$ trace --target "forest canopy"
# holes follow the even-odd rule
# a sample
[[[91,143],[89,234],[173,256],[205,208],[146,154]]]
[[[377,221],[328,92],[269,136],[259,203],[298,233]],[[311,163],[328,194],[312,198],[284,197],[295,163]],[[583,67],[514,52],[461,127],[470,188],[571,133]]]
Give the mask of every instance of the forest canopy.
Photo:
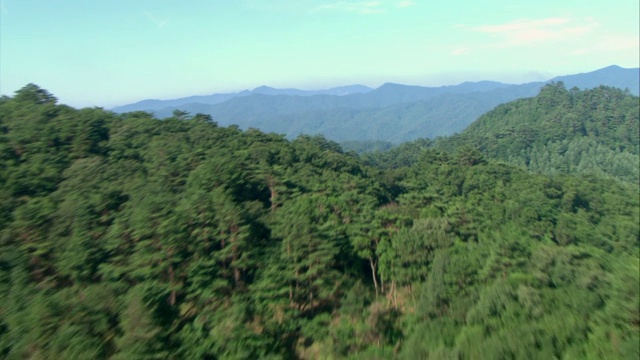
[[[448,138],[443,138],[439,145],[450,152],[464,144],[475,147],[488,157],[549,175],[562,174],[573,174],[594,175],[621,180],[636,184],[640,183],[640,174],[638,170],[638,157],[640,153],[640,109],[638,97],[620,89],[602,86],[584,91],[574,88],[567,90],[562,82],[546,85],[536,97],[519,100],[499,106],[481,117],[463,132]]]
[[[47,91],[30,83],[11,97],[0,98],[0,358],[156,359],[329,358],[469,359],[486,358],[637,358],[639,338],[639,285],[638,97],[607,88],[581,91],[550,84],[537,96],[497,107],[460,135],[448,139],[422,140],[361,157],[320,136],[301,136],[290,142],[280,135],[217,125],[208,115],[179,112],[160,120],[145,112],[117,114],[98,108],[75,109],[61,104]]]

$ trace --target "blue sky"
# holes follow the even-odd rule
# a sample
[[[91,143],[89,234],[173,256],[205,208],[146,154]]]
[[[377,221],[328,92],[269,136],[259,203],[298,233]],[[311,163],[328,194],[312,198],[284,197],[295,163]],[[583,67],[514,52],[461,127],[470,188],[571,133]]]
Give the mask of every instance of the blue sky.
[[[0,0],[0,93],[8,95],[32,81],[56,95],[61,102],[74,106],[95,106],[108,107],[149,98],[165,99],[186,96],[251,89],[261,85],[315,89],[358,83],[374,87],[386,82],[433,86],[458,83],[467,80],[494,80],[517,83],[546,79],[554,76],[590,71],[613,64],[625,67],[639,67],[639,5],[637,0],[485,1],[365,0],[126,0]]]

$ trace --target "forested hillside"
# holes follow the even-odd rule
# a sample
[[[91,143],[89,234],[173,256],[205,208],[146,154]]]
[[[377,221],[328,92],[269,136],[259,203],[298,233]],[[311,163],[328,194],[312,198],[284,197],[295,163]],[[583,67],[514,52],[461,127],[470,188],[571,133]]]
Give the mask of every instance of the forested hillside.
[[[635,358],[639,357],[639,195],[637,185],[591,175],[540,175],[493,161],[470,146],[457,147],[450,153],[434,148],[430,141],[411,143],[366,161],[321,137],[301,136],[290,142],[280,135],[220,126],[207,115],[177,112],[161,121],[144,112],[118,114],[95,108],[77,110],[57,103],[53,94],[29,84],[11,97],[0,98],[0,357],[10,359],[295,359],[336,358],[366,359]],[[638,98],[598,88],[588,115],[599,121],[598,106],[609,107],[608,99],[615,97],[620,117],[606,118],[612,134],[626,133],[627,102]],[[526,104],[547,99],[544,106],[564,114],[565,93],[554,85]],[[637,137],[604,146],[638,150]]]
[[[640,98],[622,90],[603,86],[588,90],[566,89],[563,82],[546,85],[537,96],[512,102],[499,106],[481,117],[462,133],[439,140],[438,145],[451,152],[463,145],[469,145],[477,148],[487,157],[546,174],[590,174],[614,178],[636,184],[640,183],[639,163],[640,145]]]

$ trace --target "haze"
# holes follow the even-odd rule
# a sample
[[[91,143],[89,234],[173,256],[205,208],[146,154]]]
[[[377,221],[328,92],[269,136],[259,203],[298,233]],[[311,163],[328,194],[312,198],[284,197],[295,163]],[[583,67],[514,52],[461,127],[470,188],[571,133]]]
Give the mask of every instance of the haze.
[[[636,68],[639,62],[638,5],[637,0],[597,1],[541,1],[521,3],[494,0],[481,2],[453,0],[445,4],[418,0],[343,1],[329,0],[261,0],[180,2],[147,0],[90,2],[81,0],[1,0],[0,5],[0,93],[7,95],[31,82],[49,90],[69,105],[109,107],[148,98],[166,99],[184,96],[251,89],[261,85],[314,89],[358,83],[374,87],[386,82],[432,86],[484,79],[515,83],[547,79],[557,75],[585,72],[613,64]]]

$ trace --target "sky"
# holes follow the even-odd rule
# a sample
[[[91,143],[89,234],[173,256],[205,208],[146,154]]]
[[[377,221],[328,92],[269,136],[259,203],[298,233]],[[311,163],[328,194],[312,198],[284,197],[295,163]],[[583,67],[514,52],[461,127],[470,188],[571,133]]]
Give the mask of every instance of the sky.
[[[375,87],[387,82],[427,86],[451,85],[466,81],[492,80],[513,83],[546,80],[554,76],[591,71],[614,64],[627,68],[639,66],[639,0],[562,0],[511,1],[431,0],[146,0],[0,0],[0,94],[9,96],[28,83],[34,83],[54,94],[61,102],[75,107],[96,106],[107,108],[146,99],[169,99],[187,96],[239,91],[265,85],[282,88],[319,89],[352,84],[362,84]]]

